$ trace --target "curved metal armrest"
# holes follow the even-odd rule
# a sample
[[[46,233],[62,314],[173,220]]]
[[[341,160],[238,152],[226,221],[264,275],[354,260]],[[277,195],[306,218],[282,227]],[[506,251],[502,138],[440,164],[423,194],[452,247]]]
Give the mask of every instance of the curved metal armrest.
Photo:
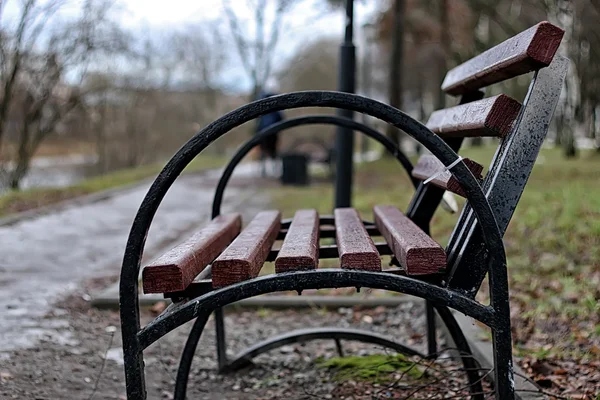
[[[135,217],[128,240],[123,261],[120,284],[120,308],[124,346],[140,347],[138,335],[140,328],[138,304],[138,279],[141,259],[147,234],[155,214],[163,198],[178,176],[190,162],[212,142],[230,130],[262,115],[279,110],[307,107],[333,107],[346,109],[367,114],[387,122],[404,131],[422,144],[446,166],[453,165],[459,156],[440,138],[423,125],[398,109],[371,99],[348,93],[320,91],[307,91],[274,96],[245,105],[225,115],[207,126],[190,139],[173,157],[159,174],[146,195]],[[483,229],[483,238],[490,255],[488,265],[490,276],[490,283],[497,286],[499,290],[508,290],[505,253],[501,235],[489,204],[478,182],[464,163],[459,161],[452,170],[455,177],[462,186],[479,222]],[[496,307],[495,296],[492,296],[492,306]],[[498,304],[498,310],[503,305]]]
[[[296,118],[280,122],[264,129],[243,144],[234,155],[224,170],[218,183],[213,202],[212,213],[212,219],[220,215],[224,192],[227,184],[231,177],[235,168],[250,151],[261,143],[266,138],[274,135],[284,130],[298,126],[313,124],[323,124],[341,126],[357,131],[381,143],[387,151],[395,157],[404,168],[412,182],[414,187],[417,188],[420,182],[411,176],[413,165],[403,152],[386,136],[364,124],[350,119],[337,116],[321,115],[315,115]]]

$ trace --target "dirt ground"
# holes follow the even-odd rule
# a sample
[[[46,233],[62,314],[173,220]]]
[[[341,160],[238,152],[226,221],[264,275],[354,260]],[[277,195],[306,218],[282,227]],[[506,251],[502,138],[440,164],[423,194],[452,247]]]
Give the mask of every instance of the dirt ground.
[[[112,278],[91,280],[87,285],[56,304],[52,311],[43,318],[47,321],[54,321],[58,333],[30,349],[8,352],[0,363],[0,399],[125,399],[125,389],[118,312],[90,308],[86,295],[91,289],[106,285]],[[334,341],[315,341],[307,344],[285,346],[258,357],[253,367],[228,375],[216,374],[214,326],[211,318],[198,347],[192,369],[188,393],[190,399],[237,399],[390,398],[389,392],[376,397],[369,395],[355,397],[347,392],[357,382],[340,382],[326,369],[316,367],[316,360],[329,358],[337,355]],[[353,309],[315,310],[306,312],[258,310],[227,314],[226,323],[230,356],[258,341],[290,329],[323,326],[358,327],[401,339],[420,350],[424,350],[424,316],[421,304],[408,302],[395,309],[379,308],[368,312]],[[145,352],[147,390],[149,399],[172,399],[177,364],[190,327],[189,323],[160,340]],[[345,355],[365,355],[385,351],[375,346],[343,341]],[[144,324],[154,316],[149,310],[143,314]],[[362,392],[370,392],[363,387]]]

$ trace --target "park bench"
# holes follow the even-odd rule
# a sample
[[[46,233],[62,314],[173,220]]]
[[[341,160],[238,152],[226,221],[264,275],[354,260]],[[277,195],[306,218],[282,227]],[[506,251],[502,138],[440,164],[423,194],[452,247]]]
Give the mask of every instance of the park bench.
[[[253,357],[283,344],[320,338],[360,340],[385,346],[410,355],[430,356],[436,354],[435,313],[441,318],[461,354],[473,398],[482,398],[480,379],[467,342],[449,308],[453,308],[491,327],[494,350],[494,383],[496,400],[515,398],[506,257],[502,239],[528,179],[546,134],[565,78],[568,60],[556,54],[564,31],[544,21],[449,71],[441,87],[446,93],[460,98],[459,105],[434,112],[425,126],[399,110],[376,101],[348,93],[312,91],[285,94],[250,103],[213,122],[186,143],[167,164],[149,190],[135,218],[126,249],[120,281],[120,300],[127,393],[129,399],[145,399],[143,350],[170,331],[191,320],[195,321],[184,349],[176,381],[175,398],[184,399],[194,352],[210,314],[214,312],[217,335],[217,361],[222,372],[247,366]],[[376,205],[373,210],[374,221],[367,221],[353,208],[336,209],[330,216],[320,216],[314,209],[298,210],[292,219],[282,219],[279,210],[260,211],[244,228],[239,214],[221,215],[222,195],[237,163],[266,136],[302,124],[330,124],[344,126],[367,135],[381,143],[408,172],[417,191],[404,214],[394,205]],[[334,287],[368,287],[405,293],[426,299],[428,355],[395,341],[367,331],[327,328],[292,332],[258,343],[231,360],[227,358],[222,306],[247,298],[275,291],[298,291]],[[431,152],[421,157],[415,167],[386,136],[356,121],[334,116],[311,116],[292,119],[267,128],[244,144],[226,167],[217,186],[211,220],[192,237],[144,267],[141,281],[145,293],[162,293],[174,302],[154,320],[141,329],[138,304],[138,282],[144,243],[154,215],[167,190],[189,162],[217,138],[245,122],[275,110],[317,106],[347,109],[373,116],[402,129]],[[446,190],[467,199],[445,250],[429,236],[430,221]],[[498,148],[485,176],[476,160],[461,159],[457,153],[466,137],[498,137]],[[502,94],[485,98],[481,88],[534,71],[524,104]],[[489,279],[490,304],[483,304],[474,299],[486,275]],[[339,268],[319,269],[319,259],[339,259]],[[258,276],[265,262],[275,262],[274,274]],[[381,256],[393,256],[393,265],[382,266]],[[320,244],[320,238],[336,238],[333,245]]]

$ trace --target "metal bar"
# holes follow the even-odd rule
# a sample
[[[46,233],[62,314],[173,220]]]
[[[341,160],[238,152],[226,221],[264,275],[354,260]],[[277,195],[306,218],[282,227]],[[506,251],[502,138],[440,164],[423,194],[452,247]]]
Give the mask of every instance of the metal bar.
[[[226,337],[224,319],[224,315],[223,308],[217,308],[214,312],[215,321],[216,337],[217,358],[219,369],[228,363],[226,351]]]
[[[338,246],[334,244],[335,245],[324,245],[320,246],[319,251],[319,259],[326,259],[339,258]],[[384,242],[379,242],[374,244],[380,255],[391,255],[393,254],[388,244]],[[275,261],[279,253],[279,249],[274,249],[270,251],[270,252],[268,257],[266,261],[270,262]]]
[[[503,316],[499,321],[501,326],[492,330],[492,334],[494,361],[494,379],[496,400],[515,399],[515,387],[512,354],[512,344],[510,326],[510,317],[507,318]]]
[[[313,340],[324,339],[333,339],[337,341],[341,339],[348,340],[354,340],[379,345],[409,356],[417,356],[425,358],[425,355],[416,350],[399,343],[393,341],[381,335],[371,332],[354,329],[332,328],[311,328],[309,329],[302,329],[284,333],[284,334],[270,338],[254,345],[240,353],[230,362],[226,368],[227,372],[236,371],[250,365],[252,359],[271,350],[288,344],[305,342]]]
[[[334,339],[334,340],[337,352],[339,357],[344,357],[344,353],[340,338],[338,338]]]
[[[428,353],[428,357],[432,358],[436,356],[438,351],[437,346],[436,328],[435,319],[435,312],[433,304],[428,299],[425,302],[426,315],[427,329],[427,339]]]
[[[188,380],[193,359],[199,340],[210,314],[209,312],[200,314],[194,323],[192,330],[191,330],[183,350],[175,382],[174,400],[185,400]]]
[[[335,224],[335,219],[333,215],[320,215],[319,222],[320,226],[334,226]],[[285,229],[289,228],[289,226],[292,220],[292,218],[287,218],[289,219],[282,219],[281,224],[281,229]],[[372,221],[363,220],[363,225],[364,223],[365,227],[374,225],[374,222]],[[420,182],[417,181],[416,184],[418,185]]]
[[[495,327],[495,320],[493,308],[482,304],[456,292],[421,281],[404,276],[381,272],[372,272],[356,270],[326,269],[267,275],[225,287],[211,292],[173,308],[167,313],[162,314],[143,328],[137,335],[141,349],[146,348],[168,332],[198,316],[200,312],[218,308],[243,299],[272,292],[329,288],[336,287],[366,287],[403,293],[432,300],[438,305],[448,306],[474,318],[491,327]]]
[[[336,163],[335,176],[335,208],[350,207],[351,205],[353,173],[353,153],[354,137],[351,131],[343,127],[339,127],[337,131],[335,145],[335,159]],[[355,65],[356,61],[355,48],[353,42],[353,0],[346,0],[346,24],[344,41],[341,46],[340,53],[340,59],[339,92],[355,93]],[[338,115],[349,119],[353,119],[353,111],[345,109],[338,110]]]
[[[467,340],[452,313],[451,310],[446,307],[435,306],[435,308],[451,336],[454,343],[460,354],[459,355],[461,359],[469,381],[471,384],[469,387],[472,398],[476,400],[484,400],[484,394],[479,372],[479,364],[473,356]],[[506,399],[510,399],[508,396]]]
[[[527,182],[547,133],[549,125],[559,98],[568,67],[568,60],[558,55],[549,67],[540,70],[532,84],[531,89],[525,101],[522,114],[514,130],[503,142],[495,158],[496,168],[488,173],[484,182],[484,188],[488,201],[493,209],[498,228],[503,236]],[[462,247],[456,247],[452,250],[459,251],[450,266],[449,284],[452,288],[463,291],[469,296],[475,296],[487,272],[487,250],[483,244],[482,236],[485,230],[474,217],[468,218],[469,224],[465,226],[463,237],[456,239],[463,242]]]
[[[319,238],[336,238],[336,228],[333,226],[326,226],[320,228]],[[381,236],[380,232],[375,225],[365,224],[365,228],[367,232],[370,236]],[[282,240],[286,237],[288,229],[281,229],[277,236],[277,240]]]

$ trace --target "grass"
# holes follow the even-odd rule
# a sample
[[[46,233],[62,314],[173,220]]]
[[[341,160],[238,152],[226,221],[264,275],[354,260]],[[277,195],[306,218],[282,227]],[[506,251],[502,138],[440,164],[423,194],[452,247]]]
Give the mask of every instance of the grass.
[[[163,162],[121,170],[84,180],[68,187],[60,188],[34,188],[17,191],[11,191],[0,195],[0,217],[4,217],[14,213],[33,209],[52,204],[67,199],[128,185],[150,177],[156,176],[164,166]],[[226,158],[221,156],[209,155],[204,155],[193,160],[183,173],[199,172],[203,170],[220,167],[224,165]]]
[[[364,356],[356,356],[334,357],[327,360],[317,360],[317,365],[321,368],[325,368],[335,372],[334,379],[337,381],[345,381],[349,380],[362,381],[366,381],[376,383],[385,383],[393,380],[395,374],[400,374],[404,373],[413,378],[418,378],[422,376],[422,372],[417,368],[415,368],[415,364],[402,354],[389,355],[381,354]]]
[[[600,357],[600,184],[600,156],[593,152],[582,152],[577,159],[568,160],[556,149],[543,149],[505,236],[514,317],[515,345],[521,352],[539,355],[542,345],[554,343],[548,354],[553,357],[564,357],[588,360]],[[393,204],[402,209],[406,208],[414,191],[406,175],[395,160],[385,159],[360,165],[356,170],[353,204],[365,219],[372,219],[372,207],[377,204]],[[322,214],[331,214],[333,195],[331,184],[320,184],[304,188],[288,188],[272,189],[271,196],[273,201],[282,211],[285,217],[291,217],[296,208],[315,208]],[[432,222],[432,236],[442,245],[446,244],[457,218],[438,208]],[[461,153],[487,166],[493,155],[493,148],[469,148]]]

